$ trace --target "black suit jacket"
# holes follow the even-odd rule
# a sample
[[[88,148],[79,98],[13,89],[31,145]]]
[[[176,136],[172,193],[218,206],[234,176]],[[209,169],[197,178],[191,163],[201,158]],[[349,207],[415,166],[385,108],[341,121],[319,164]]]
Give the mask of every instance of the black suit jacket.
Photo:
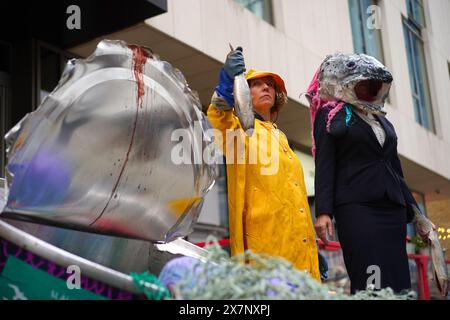
[[[412,206],[418,206],[404,180],[403,173],[397,152],[397,137],[393,125],[383,116],[376,116],[385,130],[386,136],[383,148],[379,143],[371,127],[353,111],[351,125],[344,127],[345,131],[337,135],[328,133],[326,129],[326,119],[329,112],[325,109],[319,109],[314,124],[314,136],[316,145],[315,166],[315,185],[316,215],[327,212],[332,218],[335,207],[347,203],[359,203],[376,202],[384,198],[385,194],[392,201],[408,208],[408,222],[412,221],[414,214]],[[342,109],[340,117],[336,116],[335,120],[345,122],[345,111]]]

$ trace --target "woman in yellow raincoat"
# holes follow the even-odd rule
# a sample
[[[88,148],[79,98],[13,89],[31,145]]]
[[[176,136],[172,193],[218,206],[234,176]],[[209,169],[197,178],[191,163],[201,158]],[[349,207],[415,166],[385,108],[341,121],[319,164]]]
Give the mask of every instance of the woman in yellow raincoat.
[[[289,145],[286,137],[277,127],[274,120],[287,100],[287,92],[282,78],[276,74],[252,69],[245,74],[249,84],[255,116],[254,132],[250,138],[245,134],[238,118],[234,113],[233,82],[234,77],[246,71],[241,48],[237,48],[229,54],[220,74],[220,81],[214,93],[207,113],[209,121],[216,130],[216,140],[226,157],[227,172],[230,243],[232,255],[240,254],[249,249],[254,252],[267,254],[284,258],[291,262],[298,269],[308,271],[315,279],[320,280],[316,239],[309,208],[301,163]]]

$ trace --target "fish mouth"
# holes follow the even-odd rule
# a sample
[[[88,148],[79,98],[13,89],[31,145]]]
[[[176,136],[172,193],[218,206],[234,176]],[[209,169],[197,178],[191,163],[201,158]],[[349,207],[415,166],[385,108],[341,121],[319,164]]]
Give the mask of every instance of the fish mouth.
[[[378,97],[380,91],[383,85],[383,81],[378,80],[368,79],[369,80],[364,80],[360,81],[355,85],[354,90],[356,97],[360,100],[368,102],[374,102]]]
[[[383,111],[384,105],[389,93],[392,81],[384,81],[378,78],[372,78],[370,79],[364,78],[352,83],[354,84],[347,87],[350,89],[349,95],[348,103],[358,106],[361,108],[374,114],[383,115],[387,113]]]

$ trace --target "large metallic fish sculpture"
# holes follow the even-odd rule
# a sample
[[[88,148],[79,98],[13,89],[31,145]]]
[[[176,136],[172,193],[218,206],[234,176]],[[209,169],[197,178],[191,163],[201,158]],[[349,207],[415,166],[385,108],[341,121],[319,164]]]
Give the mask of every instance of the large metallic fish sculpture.
[[[201,104],[180,72],[145,48],[120,41],[103,40],[99,43],[94,53],[88,58],[69,61],[57,87],[43,101],[38,109],[24,117],[7,135],[7,199],[2,216],[104,234],[114,235],[164,243],[189,234],[200,213],[204,197],[213,185],[216,177],[216,165],[214,159],[206,159],[204,150],[214,144],[207,130],[211,128],[201,110]],[[180,142],[187,143],[189,153],[180,162]]]

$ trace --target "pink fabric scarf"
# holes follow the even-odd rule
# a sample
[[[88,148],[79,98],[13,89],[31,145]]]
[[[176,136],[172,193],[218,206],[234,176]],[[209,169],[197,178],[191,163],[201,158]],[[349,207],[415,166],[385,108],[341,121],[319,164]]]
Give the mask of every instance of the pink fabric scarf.
[[[319,108],[325,108],[329,110],[328,115],[326,127],[328,132],[330,132],[330,126],[332,120],[335,116],[344,106],[345,102],[334,100],[324,100],[320,99],[319,94],[319,88],[320,86],[318,78],[321,67],[320,65],[307,89],[307,93],[311,97],[310,106],[311,123],[312,153],[315,159],[315,154],[316,148],[314,136],[314,124],[317,112],[318,112]]]

